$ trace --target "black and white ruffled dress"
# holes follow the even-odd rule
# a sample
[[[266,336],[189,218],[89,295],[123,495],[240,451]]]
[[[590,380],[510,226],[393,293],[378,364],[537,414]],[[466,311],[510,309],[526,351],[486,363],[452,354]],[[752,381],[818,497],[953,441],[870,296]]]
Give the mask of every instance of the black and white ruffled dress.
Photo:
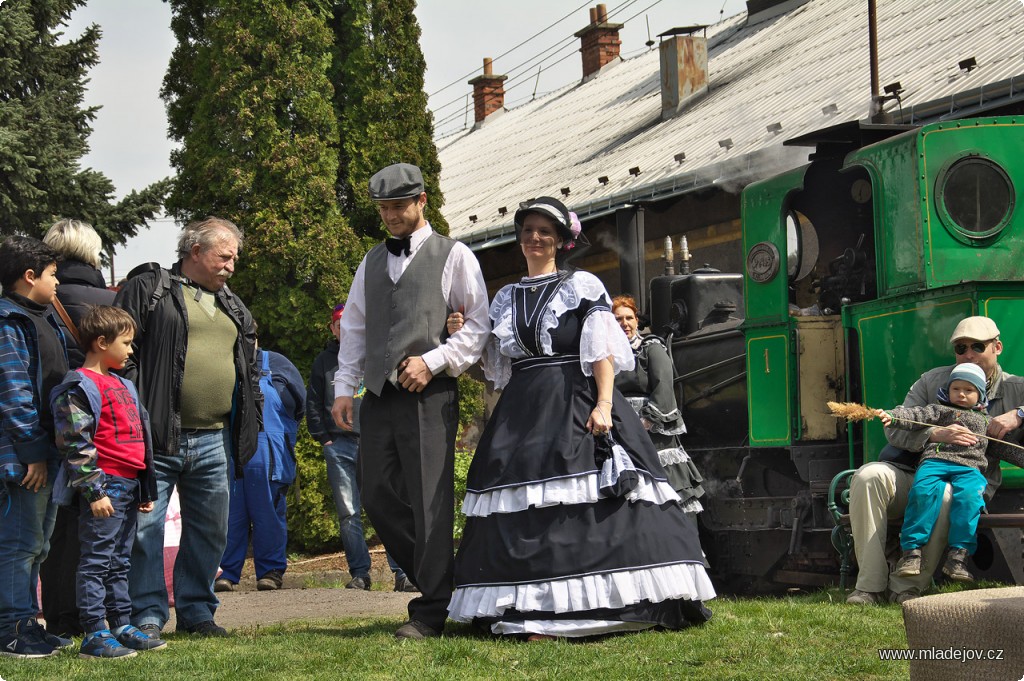
[[[633,488],[614,496],[602,489],[601,462],[607,454],[585,426],[598,398],[591,363],[610,356],[617,371],[633,367],[633,353],[610,311],[610,299],[599,279],[579,270],[525,279],[501,289],[489,309],[493,328],[484,359],[485,374],[503,393],[490,417],[469,470],[463,511],[469,517],[456,559],[454,592],[448,609],[452,620],[488,625],[497,634],[543,634],[576,637],[660,627],[678,629],[705,622],[711,614],[701,603],[716,596],[705,569],[694,515],[683,512],[647,433],[623,396],[614,390],[612,436],[623,447],[637,474]]]
[[[663,341],[657,335],[637,335],[629,341],[635,355],[635,367],[631,370],[624,370],[616,375],[615,385],[638,415],[649,423],[648,433],[658,452],[659,460],[666,470],[670,482],[681,498],[684,511],[693,513],[704,510],[698,499],[704,495],[701,475],[678,438],[687,432],[681,413],[677,405],[673,382],[672,360]]]

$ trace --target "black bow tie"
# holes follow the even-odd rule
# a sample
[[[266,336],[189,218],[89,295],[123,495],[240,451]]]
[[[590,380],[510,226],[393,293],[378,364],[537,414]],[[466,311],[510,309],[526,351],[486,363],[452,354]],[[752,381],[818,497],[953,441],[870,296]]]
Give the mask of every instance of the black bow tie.
[[[403,252],[406,256],[410,255],[411,237],[408,236],[401,239],[391,238],[387,238],[384,243],[388,251],[395,256],[400,256]]]

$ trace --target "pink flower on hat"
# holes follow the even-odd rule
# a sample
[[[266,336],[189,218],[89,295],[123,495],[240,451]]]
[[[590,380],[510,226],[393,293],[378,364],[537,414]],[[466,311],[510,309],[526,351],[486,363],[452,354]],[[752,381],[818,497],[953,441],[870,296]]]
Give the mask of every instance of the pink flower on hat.
[[[572,237],[572,238],[563,245],[562,250],[568,251],[574,248],[576,244],[575,243],[581,232],[582,226],[580,221],[576,213],[569,211],[570,223],[569,227]]]

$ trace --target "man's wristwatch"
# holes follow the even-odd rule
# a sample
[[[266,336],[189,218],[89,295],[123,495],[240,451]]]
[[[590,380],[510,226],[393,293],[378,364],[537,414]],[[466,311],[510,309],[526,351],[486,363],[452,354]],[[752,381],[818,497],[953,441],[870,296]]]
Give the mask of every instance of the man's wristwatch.
[[[1022,424],[1024,424],[1024,407],[1018,407],[1016,411],[1016,416],[1020,419]]]

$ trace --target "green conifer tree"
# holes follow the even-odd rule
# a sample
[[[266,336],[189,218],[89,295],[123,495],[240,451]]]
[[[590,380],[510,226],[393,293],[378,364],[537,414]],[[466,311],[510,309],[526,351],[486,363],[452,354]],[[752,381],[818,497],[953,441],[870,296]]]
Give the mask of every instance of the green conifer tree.
[[[333,37],[327,25],[331,3],[308,0],[171,0],[173,29],[178,39],[161,92],[167,103],[170,132],[183,145],[171,155],[178,174],[167,207],[181,222],[212,215],[232,219],[246,233],[239,268],[230,285],[251,309],[259,325],[262,346],[282,352],[305,372],[328,336],[325,326],[331,306],[345,299],[361,249],[338,208],[335,192],[338,135],[328,74]]]
[[[376,240],[384,235],[382,224],[367,191],[368,179],[378,170],[392,163],[405,162],[419,166],[423,173],[428,197],[427,218],[435,230],[447,235],[447,224],[441,214],[440,165],[433,139],[433,117],[428,108],[424,85],[425,62],[419,45],[420,29],[414,13],[415,0],[341,0],[334,5],[335,56],[332,77],[341,140],[337,189],[342,208],[355,232]]]
[[[159,211],[168,186],[165,180],[131,193],[115,203],[113,183],[99,171],[81,167],[80,160],[88,151],[88,136],[98,107],[82,107],[88,70],[97,63],[97,45],[101,35],[99,27],[92,25],[78,38],[62,42],[60,27],[66,25],[74,9],[85,4],[85,0],[6,0],[0,8],[0,234],[41,235],[57,217],[83,218],[94,225],[108,249],[132,236]]]

